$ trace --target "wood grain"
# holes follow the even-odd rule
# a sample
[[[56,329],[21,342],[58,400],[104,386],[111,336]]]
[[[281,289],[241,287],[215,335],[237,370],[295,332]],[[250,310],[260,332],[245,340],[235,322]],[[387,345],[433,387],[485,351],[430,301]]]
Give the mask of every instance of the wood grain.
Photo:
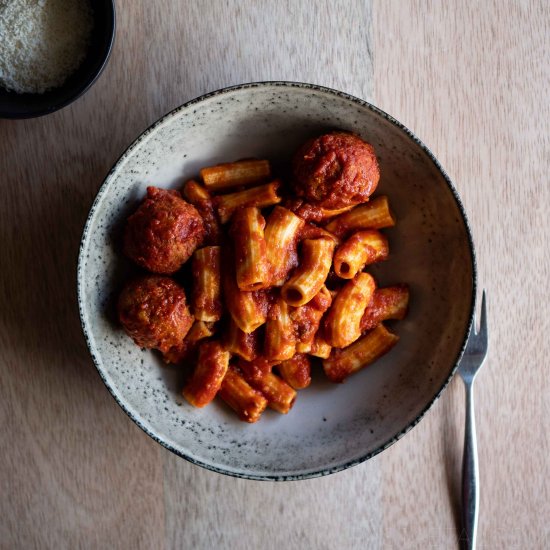
[[[545,211],[550,202],[546,165],[549,158],[548,6],[541,2],[376,2],[374,12],[374,101],[410,127],[430,146],[456,184],[468,213],[476,243],[480,287],[487,288],[489,300],[490,356],[475,385],[481,483],[479,539],[480,548],[549,548],[550,486],[548,482],[548,440],[550,387],[547,374],[549,345],[542,335],[549,333],[549,292],[544,286],[549,274],[549,222]],[[449,547],[456,538],[463,429],[463,394],[461,380],[456,380],[428,417],[381,461],[385,512],[384,540],[389,547]],[[401,476],[400,486],[411,487],[413,498],[395,494],[396,477]]]
[[[327,478],[281,484],[236,480],[202,470],[170,454],[147,437],[118,408],[95,372],[81,334],[76,305],[75,270],[80,234],[90,205],[105,173],[135,136],[166,111],[206,91],[247,81],[278,79],[305,81],[334,87],[375,102],[415,131],[439,158],[460,191],[472,224],[478,255],[479,281],[489,291],[491,351],[476,388],[480,467],[482,478],[479,548],[549,548],[550,486],[548,477],[550,394],[547,371],[549,351],[549,222],[545,211],[550,202],[547,168],[549,159],[549,10],[544,1],[320,1],[238,1],[118,0],[118,34],[113,56],[103,76],[87,95],[57,114],[31,121],[0,121],[0,261],[0,420],[3,432],[0,459],[0,548],[320,548],[457,548],[460,465],[462,448],[463,391],[456,379],[424,420],[399,443],[367,463]]]

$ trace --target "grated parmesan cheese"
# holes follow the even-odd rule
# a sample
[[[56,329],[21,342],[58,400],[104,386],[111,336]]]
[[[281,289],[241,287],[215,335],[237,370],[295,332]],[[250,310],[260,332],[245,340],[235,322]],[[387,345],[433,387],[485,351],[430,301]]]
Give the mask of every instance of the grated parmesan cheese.
[[[0,85],[8,89],[20,93],[42,93],[50,89],[61,86],[65,81],[80,65],[84,59],[89,44],[93,23],[92,12],[88,0],[0,0]]]

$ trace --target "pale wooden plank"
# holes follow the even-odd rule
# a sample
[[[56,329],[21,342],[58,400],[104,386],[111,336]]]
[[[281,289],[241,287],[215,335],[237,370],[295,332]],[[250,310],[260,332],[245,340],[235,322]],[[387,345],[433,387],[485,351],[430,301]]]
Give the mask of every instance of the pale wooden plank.
[[[348,471],[323,478],[304,481],[279,483],[241,480],[202,471],[172,455],[165,458],[165,483],[167,548],[247,550],[257,548],[274,549],[278,548],[331,550],[335,548],[364,548],[370,550],[384,548],[380,545],[384,511],[376,504],[380,501],[379,464],[377,459]]]
[[[120,55],[127,59],[141,58],[147,61],[139,75],[126,75],[135,80],[139,91],[147,94],[149,103],[159,114],[193,97],[224,87],[253,81],[284,80],[307,82],[336,88],[369,99],[372,91],[372,66],[370,36],[370,1],[354,0],[322,0],[306,4],[299,0],[244,0],[196,2],[189,0],[163,0],[159,3],[140,2],[143,13],[135,14],[134,2],[126,2],[121,10],[128,10],[134,38]]]
[[[550,517],[550,486],[548,482],[548,363],[549,297],[546,285],[549,273],[548,235],[549,227],[545,211],[550,199],[547,174],[549,102],[548,56],[550,52],[548,32],[549,12],[546,2],[407,2],[397,1],[374,3],[375,101],[415,131],[434,151],[457,185],[472,223],[478,254],[479,281],[489,292],[491,347],[489,359],[476,387],[480,465],[482,479],[479,548],[548,548],[550,535],[546,518]],[[448,392],[418,428],[384,457],[384,542],[389,547],[427,548],[456,547],[460,465],[462,448],[463,391],[457,379]],[[406,495],[395,496],[403,482],[409,489]]]

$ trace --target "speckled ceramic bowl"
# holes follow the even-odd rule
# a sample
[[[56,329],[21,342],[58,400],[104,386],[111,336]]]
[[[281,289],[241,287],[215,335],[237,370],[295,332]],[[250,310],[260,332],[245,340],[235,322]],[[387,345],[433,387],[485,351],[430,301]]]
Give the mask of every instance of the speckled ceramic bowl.
[[[447,175],[427,148],[401,124],[368,103],[337,91],[306,84],[275,82],[242,85],[205,95],[176,109],[149,128],[127,150],[108,175],[93,204],[83,233],[78,268],[78,293],[81,319],[88,346],[103,381],[122,408],[147,434],[178,455],[211,470],[245,478],[277,480],[300,479],[324,475],[358,464],[387,448],[415,426],[444,389],[457,367],[471,322],[475,292],[475,263],[472,241],[462,205]],[[382,176],[377,194],[387,194],[398,219],[397,227],[386,231],[390,242],[391,258],[372,271],[381,284],[408,282],[412,292],[409,317],[391,327],[401,336],[399,344],[381,360],[340,385],[330,384],[319,372],[311,387],[299,393],[294,409],[286,416],[268,410],[256,425],[243,423],[219,400],[201,410],[190,407],[180,395],[180,382],[177,370],[165,367],[154,352],[140,350],[124,333],[114,316],[114,302],[131,265],[121,256],[120,231],[128,214],[135,208],[149,184],[177,188],[202,167],[223,161],[253,156],[272,159],[276,167],[286,165],[295,149],[307,138],[335,128],[354,131],[373,144],[379,158]]]

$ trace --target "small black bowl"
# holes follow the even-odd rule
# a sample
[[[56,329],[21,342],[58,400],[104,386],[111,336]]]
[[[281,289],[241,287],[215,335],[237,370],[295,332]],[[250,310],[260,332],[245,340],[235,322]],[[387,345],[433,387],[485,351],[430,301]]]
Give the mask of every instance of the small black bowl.
[[[92,33],[91,41],[87,55],[78,69],[59,87],[40,94],[25,93],[21,94],[7,90],[0,86],[0,118],[19,119],[36,117],[52,113],[68,105],[87,91],[97,79],[106,65],[110,55],[114,42],[116,22],[114,0],[94,0],[91,2],[94,18],[94,27]]]

